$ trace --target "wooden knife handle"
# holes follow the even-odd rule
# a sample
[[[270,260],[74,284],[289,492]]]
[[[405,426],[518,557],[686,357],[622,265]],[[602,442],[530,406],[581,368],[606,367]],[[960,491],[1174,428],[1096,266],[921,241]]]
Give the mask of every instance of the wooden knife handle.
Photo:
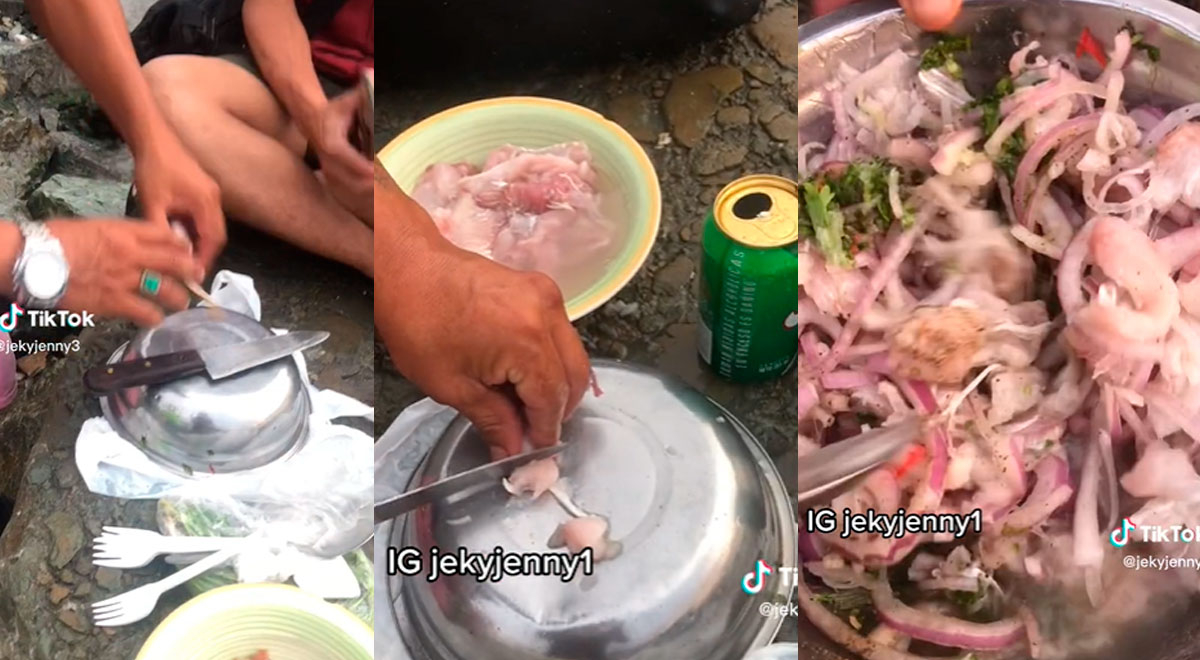
[[[126,361],[93,368],[84,374],[84,384],[93,393],[104,394],[135,387],[165,383],[205,372],[205,365],[197,351],[184,351],[130,361]]]

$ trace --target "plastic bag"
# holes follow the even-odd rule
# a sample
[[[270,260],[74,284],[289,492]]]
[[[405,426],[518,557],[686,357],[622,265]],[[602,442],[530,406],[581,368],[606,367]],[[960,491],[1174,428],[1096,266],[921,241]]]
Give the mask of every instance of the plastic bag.
[[[298,554],[302,551],[284,540],[306,528],[304,516],[291,514],[277,506],[262,508],[225,497],[198,493],[194,496],[177,495],[162,499],[158,502],[157,516],[160,532],[172,536],[258,537],[263,543],[254,545],[235,560],[235,565],[219,568],[194,579],[187,584],[193,595],[240,582],[285,582],[306,559]],[[355,599],[331,601],[343,606],[370,625],[374,626],[374,577],[371,562],[361,549],[343,555],[359,585],[360,595]]]

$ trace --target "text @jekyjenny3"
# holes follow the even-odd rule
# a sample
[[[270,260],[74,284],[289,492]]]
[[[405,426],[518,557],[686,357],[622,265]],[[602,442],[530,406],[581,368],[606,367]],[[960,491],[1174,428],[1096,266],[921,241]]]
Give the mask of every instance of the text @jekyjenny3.
[[[908,534],[952,535],[956,538],[963,538],[968,532],[982,533],[983,523],[983,513],[980,508],[966,514],[944,513],[909,513],[902,509],[894,513],[880,513],[870,509],[862,513],[853,512],[850,508],[843,509],[840,522],[837,511],[830,508],[807,509],[805,520],[806,532],[830,534],[840,530],[840,538],[847,538],[852,534],[877,534],[885,538],[901,538]]]
[[[472,576],[479,582],[498,582],[508,576],[557,576],[564,582],[569,582],[579,574],[591,576],[594,568],[593,550],[587,547],[579,553],[559,552],[532,552],[522,553],[508,552],[498,546],[490,552],[472,552],[462,547],[451,550],[444,550],[434,545],[426,551],[416,547],[407,546],[402,548],[389,547],[387,553],[387,570],[389,575],[417,576],[424,575],[427,581],[433,582],[444,576]]]

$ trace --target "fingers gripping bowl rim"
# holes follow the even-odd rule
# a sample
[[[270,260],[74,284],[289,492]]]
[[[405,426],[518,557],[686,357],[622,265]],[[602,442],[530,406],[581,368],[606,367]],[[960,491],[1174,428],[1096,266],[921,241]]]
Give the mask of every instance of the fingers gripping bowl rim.
[[[215,589],[188,601],[167,617],[151,634],[135,660],[228,660],[251,656],[259,650],[266,650],[272,660],[372,660],[374,652],[374,634],[367,625],[344,608],[324,601],[291,586],[271,584],[240,584]]]
[[[401,133],[379,153],[379,160],[404,192],[410,195],[421,174],[433,163],[467,161],[480,164],[492,150],[505,144],[536,148],[569,141],[583,141],[592,152],[602,192],[620,190],[623,200],[621,222],[632,224],[618,253],[588,288],[566,300],[566,311],[572,322],[593,311],[613,297],[633,278],[647,258],[657,235],[661,217],[661,191],[653,163],[638,142],[620,126],[589,109],[559,100],[536,97],[500,97],[460,105],[427,118]]]

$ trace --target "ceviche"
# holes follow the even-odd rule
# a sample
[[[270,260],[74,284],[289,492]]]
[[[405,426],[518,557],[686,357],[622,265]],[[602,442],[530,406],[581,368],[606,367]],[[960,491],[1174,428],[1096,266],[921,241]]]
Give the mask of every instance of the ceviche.
[[[928,421],[921,442],[830,505],[836,512],[982,513],[982,532],[959,537],[947,534],[809,533],[801,529],[801,606],[815,626],[859,656],[886,660],[919,657],[1058,657],[1107,644],[1109,629],[1142,613],[1163,582],[1197,590],[1196,570],[1155,574],[1123,570],[1122,558],[1140,545],[1109,542],[1128,526],[1200,526],[1200,479],[1195,468],[1200,431],[1200,134],[1200,104],[1169,108],[1129,103],[1125,75],[1131,65],[1153,67],[1160,53],[1129,25],[1104,44],[1086,30],[1075,53],[1044,53],[1037,41],[1015,45],[1006,73],[983,93],[968,93],[960,59],[972,46],[967,38],[943,37],[922,53],[893,52],[867,71],[840,64],[825,91],[835,127],[832,140],[800,146],[801,182],[799,440],[802,452],[917,416]],[[1154,551],[1186,558],[1200,546],[1173,541],[1158,544]]]

